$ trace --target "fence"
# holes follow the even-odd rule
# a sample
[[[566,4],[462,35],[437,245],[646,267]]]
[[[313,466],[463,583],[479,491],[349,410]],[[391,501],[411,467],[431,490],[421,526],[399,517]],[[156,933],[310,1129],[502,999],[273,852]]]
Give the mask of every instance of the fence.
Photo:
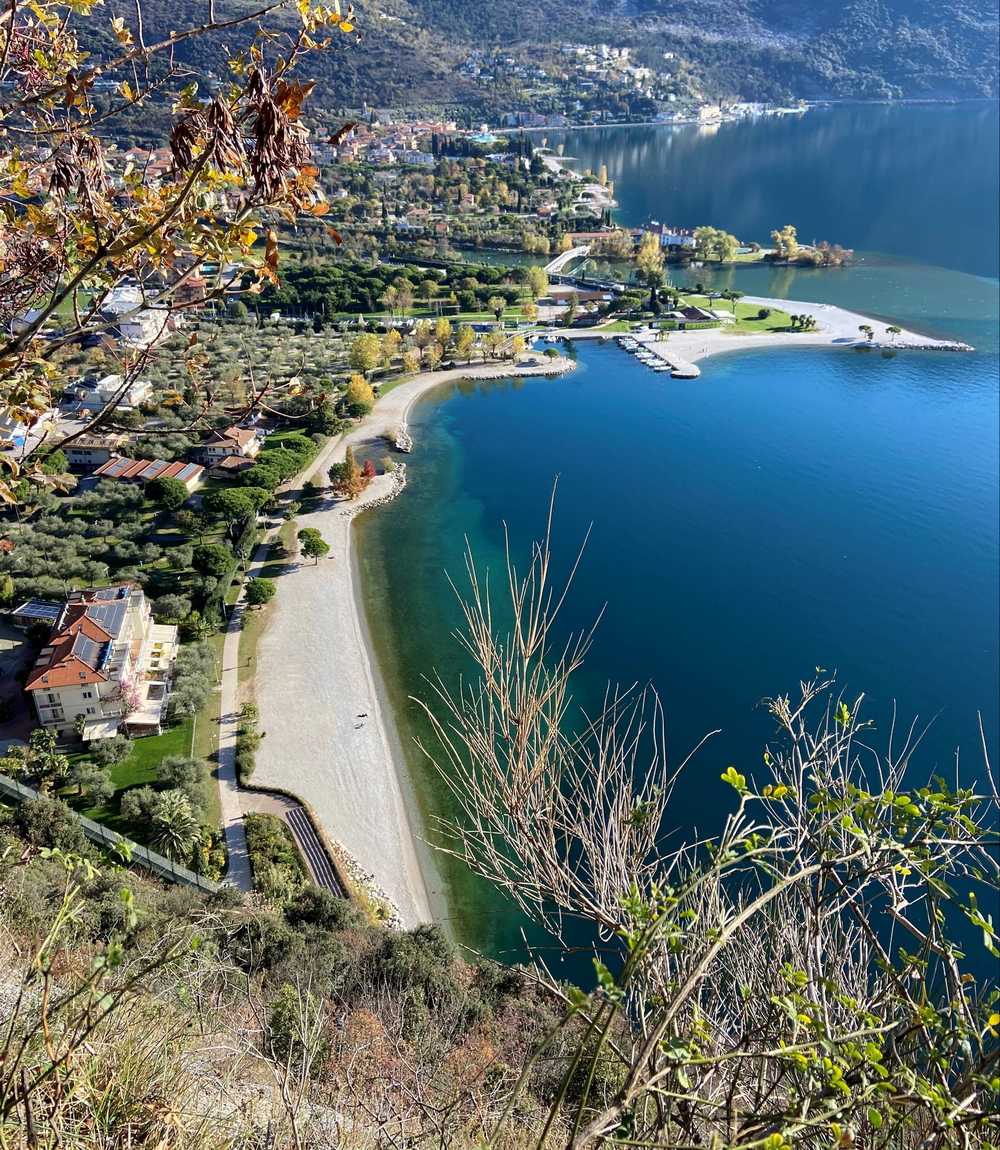
[[[196,888],[207,893],[216,893],[220,888],[221,884],[205,878],[161,855],[76,812],[71,812],[78,819],[85,834],[90,840],[101,846],[117,849],[124,847],[124,856],[130,863],[144,867],[163,879]],[[18,803],[39,797],[38,791],[0,773],[0,795],[11,799]]]

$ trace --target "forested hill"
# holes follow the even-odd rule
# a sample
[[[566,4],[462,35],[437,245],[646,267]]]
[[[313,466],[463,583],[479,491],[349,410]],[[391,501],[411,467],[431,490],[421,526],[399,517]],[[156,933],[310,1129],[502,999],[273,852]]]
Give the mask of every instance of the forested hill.
[[[305,66],[328,108],[357,107],[364,99],[374,106],[464,105],[490,114],[497,99],[511,101],[512,92],[492,93],[457,67],[473,50],[502,47],[517,55],[519,48],[599,42],[632,47],[635,58],[655,66],[666,51],[675,53],[704,96],[778,100],[793,98],[900,98],[996,96],[998,16],[994,0],[663,0],[522,0],[518,3],[487,4],[464,0],[360,0],[355,4],[360,43],[347,36]],[[146,23],[162,32],[204,19],[205,0],[174,0],[147,5]],[[218,48],[194,43],[185,47],[197,69],[218,68]],[[249,0],[220,0],[215,7],[220,16],[258,7]],[[134,9],[129,0],[113,0],[107,7],[130,20]]]
[[[627,5],[639,23],[661,27],[664,34],[675,37],[692,58],[723,89],[737,83],[745,96],[777,84],[805,97],[882,97],[984,96],[997,94],[998,16],[994,0],[814,0],[804,3],[793,0],[633,0]]]

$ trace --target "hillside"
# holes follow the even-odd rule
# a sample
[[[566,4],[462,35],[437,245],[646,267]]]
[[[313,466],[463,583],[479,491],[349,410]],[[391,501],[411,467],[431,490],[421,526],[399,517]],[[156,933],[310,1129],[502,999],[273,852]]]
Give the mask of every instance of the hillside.
[[[987,0],[874,0],[837,0],[821,5],[797,5],[785,0],[627,0],[609,6],[592,0],[476,6],[461,0],[358,0],[356,18],[359,40],[344,37],[302,69],[317,80],[319,95],[331,112],[366,102],[378,106],[454,105],[490,113],[500,95],[459,72],[458,65],[473,50],[500,47],[519,55],[526,50],[572,42],[630,46],[643,61],[655,65],[665,51],[675,53],[705,97],[736,96],[746,99],[833,98],[942,98],[997,95],[997,11]],[[146,14],[147,25],[160,32],[204,19],[202,0],[181,0]],[[182,48],[196,72],[219,70],[219,45],[205,43]],[[216,6],[221,16],[253,8],[244,0],[229,0]],[[131,21],[132,7],[117,0],[111,6]],[[230,51],[240,43],[235,37],[225,44]]]

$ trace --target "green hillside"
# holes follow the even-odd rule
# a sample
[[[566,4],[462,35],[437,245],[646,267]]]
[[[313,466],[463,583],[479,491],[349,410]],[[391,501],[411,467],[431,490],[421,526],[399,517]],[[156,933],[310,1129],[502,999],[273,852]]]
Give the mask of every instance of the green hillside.
[[[631,46],[640,56],[651,60],[670,50],[685,59],[704,93],[753,99],[814,98],[926,98],[988,96],[997,94],[997,9],[985,0],[873,0],[837,0],[821,5],[802,5],[783,0],[644,0],[608,5],[589,0],[497,5],[468,4],[465,0],[389,0],[376,4],[362,0],[355,7],[359,38],[345,37],[305,66],[330,110],[362,103],[393,107],[442,104],[489,108],[489,95],[456,67],[475,48],[505,47],[515,55],[519,47],[571,41]],[[204,19],[202,0],[178,0],[146,14],[147,26],[159,34]],[[185,44],[180,53],[198,73],[219,69],[220,44]],[[220,17],[255,7],[242,0],[227,0],[216,7]],[[132,7],[117,0],[112,6],[129,19]],[[241,40],[237,34],[224,47],[234,49]],[[271,17],[279,26],[291,16]]]

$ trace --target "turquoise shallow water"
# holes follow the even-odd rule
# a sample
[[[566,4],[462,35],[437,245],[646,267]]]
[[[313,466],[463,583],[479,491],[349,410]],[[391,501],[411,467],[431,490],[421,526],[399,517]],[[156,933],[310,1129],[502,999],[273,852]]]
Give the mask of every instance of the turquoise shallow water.
[[[751,770],[771,729],[759,701],[767,694],[790,691],[818,665],[836,669],[849,689],[868,692],[870,710],[884,731],[895,698],[903,715],[934,719],[920,762],[953,771],[955,746],[965,746],[962,771],[974,776],[978,709],[995,744],[998,727],[998,438],[997,281],[991,277],[870,256],[853,269],[824,273],[741,271],[733,280],[742,291],[838,303],[977,344],[977,354],[881,355],[840,351],[757,351],[709,360],[699,381],[674,381],[651,373],[612,345],[578,345],[579,370],[567,377],[453,387],[424,403],[416,412],[412,480],[401,498],[359,524],[367,602],[390,691],[396,696],[405,742],[421,728],[406,693],[422,693],[420,674],[432,666],[453,682],[463,666],[450,632],[459,618],[443,572],[460,574],[466,536],[484,564],[499,563],[504,519],[521,548],[541,529],[551,480],[559,474],[557,554],[566,562],[590,523],[594,533],[572,597],[567,625],[585,625],[607,604],[580,693],[592,698],[606,680],[653,682],[664,697],[672,756],[679,757],[708,729],[724,728],[681,781],[672,811],[678,830],[711,829],[728,797],[718,775],[729,762]],[[457,931],[495,954],[520,954],[521,920],[495,896],[454,867],[445,869]],[[413,753],[414,779],[427,811],[442,808],[440,789]]]

